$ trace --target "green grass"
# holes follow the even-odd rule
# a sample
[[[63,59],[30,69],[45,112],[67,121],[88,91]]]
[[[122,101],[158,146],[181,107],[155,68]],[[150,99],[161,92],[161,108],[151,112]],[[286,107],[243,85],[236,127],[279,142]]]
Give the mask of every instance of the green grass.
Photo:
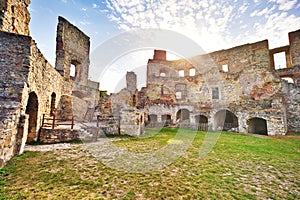
[[[15,158],[4,168],[0,170],[0,199],[90,199],[300,199],[300,139],[296,133],[296,137],[260,137],[230,133],[222,133],[212,151],[205,158],[199,158],[199,153],[206,133],[184,130],[186,136],[196,134],[194,141],[185,154],[168,166],[160,170],[143,173],[130,173],[114,170],[99,162],[84,149],[84,145],[80,144],[75,148],[50,152],[27,152]],[[165,129],[160,131],[153,129],[146,130],[146,137],[138,138],[127,138],[114,142],[115,145],[126,149],[131,152],[142,153],[155,151],[177,140],[176,137],[177,129]],[[185,140],[184,136],[178,140]]]

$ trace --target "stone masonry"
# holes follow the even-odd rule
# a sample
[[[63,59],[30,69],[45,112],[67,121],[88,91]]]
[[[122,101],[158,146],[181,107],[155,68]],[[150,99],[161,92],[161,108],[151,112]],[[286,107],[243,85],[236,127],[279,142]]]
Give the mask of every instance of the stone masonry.
[[[300,131],[300,100],[299,96],[300,76],[299,66],[300,46],[300,30],[289,33],[289,45],[270,50],[267,40],[235,47],[189,58],[172,61],[166,60],[166,50],[154,50],[153,59],[149,59],[147,67],[147,86],[139,91],[130,89],[136,79],[132,72],[127,73],[127,87],[115,94],[109,96],[111,106],[122,104],[121,114],[123,123],[139,124],[136,117],[142,112],[144,116],[140,121],[149,127],[177,126],[206,131],[211,130],[225,130],[268,135],[285,135],[288,131]],[[279,52],[286,52],[287,67],[283,69],[274,69],[274,54]],[[126,128],[123,133],[136,135],[143,133]],[[289,83],[281,78],[290,77],[294,83]],[[134,117],[131,113],[135,113]]]
[[[60,16],[57,31],[57,58],[55,68],[51,65],[39,50],[36,43],[29,35],[29,30],[28,25],[30,20],[30,16],[27,8],[30,2],[29,0],[0,0],[0,7],[1,11],[0,16],[0,168],[6,161],[23,152],[25,143],[39,140],[40,132],[42,124],[43,115],[50,116],[56,115],[63,120],[69,120],[74,116],[77,121],[83,120],[86,115],[86,112],[98,102],[99,92],[99,84],[88,80],[89,62],[89,51],[90,45],[89,38],[77,28],[61,17]],[[70,72],[71,64],[75,65],[76,75],[71,77]],[[63,133],[68,135],[71,130],[65,130]],[[52,130],[47,130],[48,134]]]

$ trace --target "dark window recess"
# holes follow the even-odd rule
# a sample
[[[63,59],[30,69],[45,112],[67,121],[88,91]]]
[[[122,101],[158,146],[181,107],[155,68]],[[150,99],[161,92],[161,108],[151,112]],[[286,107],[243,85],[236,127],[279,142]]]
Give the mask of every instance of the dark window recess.
[[[212,87],[212,99],[219,99],[220,98],[219,95],[219,88],[218,87],[214,87],[213,89]]]

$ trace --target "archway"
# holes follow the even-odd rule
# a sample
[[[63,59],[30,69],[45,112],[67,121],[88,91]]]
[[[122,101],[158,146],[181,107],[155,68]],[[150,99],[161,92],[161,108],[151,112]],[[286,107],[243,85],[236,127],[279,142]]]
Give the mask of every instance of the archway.
[[[208,118],[206,116],[202,115],[196,115],[195,118],[195,122],[198,126],[198,130],[203,131],[207,131],[208,129]]]
[[[162,121],[165,127],[166,126],[170,126],[172,121],[171,120],[171,115],[170,115],[164,114],[166,115],[162,115]]]
[[[33,141],[37,139],[37,129],[38,111],[38,98],[35,92],[31,92],[29,95],[29,97],[26,108],[26,111],[25,111],[29,116],[28,132],[27,143]]]
[[[56,96],[56,94],[54,92],[51,94],[51,98],[50,111],[50,116],[54,116],[53,115],[55,112]]]
[[[225,110],[221,110],[216,113],[214,117],[214,127],[216,130],[220,130],[227,131],[236,128],[238,128],[238,119],[231,111]]]
[[[153,114],[150,114],[148,117],[148,121],[151,123],[157,123],[157,115]]]
[[[190,117],[190,111],[186,109],[181,109],[177,112],[176,117],[176,121],[178,122],[189,121]]]
[[[267,121],[265,119],[254,117],[256,118],[252,118],[247,121],[248,129],[248,133],[254,134],[267,135],[268,135],[267,125]]]

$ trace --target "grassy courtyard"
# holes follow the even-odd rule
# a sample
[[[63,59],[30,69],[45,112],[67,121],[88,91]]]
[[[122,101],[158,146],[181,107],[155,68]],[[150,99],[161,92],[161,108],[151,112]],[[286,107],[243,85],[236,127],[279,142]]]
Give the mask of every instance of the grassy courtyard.
[[[84,144],[76,144],[73,149],[58,150],[46,152],[38,152],[28,151],[12,160],[6,167],[0,170],[0,199],[85,199],[300,199],[300,135],[281,137],[266,137],[229,133],[222,133],[211,151],[207,156],[199,157],[200,149],[208,133],[183,130],[186,136],[195,135],[194,140],[185,153],[169,165],[161,169],[137,173],[132,173],[113,169],[94,158],[86,149]],[[169,144],[180,145],[181,138],[176,138],[177,129],[165,129],[159,130],[148,129],[146,135],[152,136],[141,138],[125,138],[114,142],[114,145],[133,153],[147,153],[159,150]]]

